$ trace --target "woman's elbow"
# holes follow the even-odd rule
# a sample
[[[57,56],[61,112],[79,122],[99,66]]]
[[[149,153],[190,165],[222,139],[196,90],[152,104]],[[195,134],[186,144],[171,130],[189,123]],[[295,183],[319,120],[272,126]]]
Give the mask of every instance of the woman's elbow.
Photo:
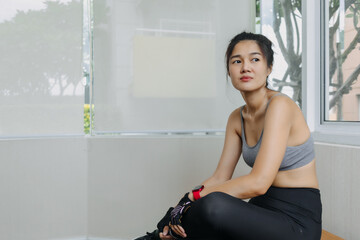
[[[267,191],[269,187],[261,186],[259,186],[254,189],[254,194],[257,196],[264,195]]]
[[[257,196],[264,195],[268,190],[271,185],[272,184],[270,184],[266,181],[262,180],[258,179],[260,180],[254,181],[254,183],[252,187],[252,191],[255,196]]]

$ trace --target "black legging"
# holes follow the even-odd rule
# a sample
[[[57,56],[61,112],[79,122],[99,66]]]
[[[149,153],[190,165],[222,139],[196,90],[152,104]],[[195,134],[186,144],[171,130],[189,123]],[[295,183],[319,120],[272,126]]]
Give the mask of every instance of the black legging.
[[[183,226],[188,236],[186,239],[207,240],[218,240],[222,239],[245,240],[320,240],[321,234],[321,213],[322,209],[319,190],[310,188],[279,188],[271,187],[266,194],[252,199],[248,203],[242,200],[223,193],[217,192],[212,193],[196,201],[183,217]]]

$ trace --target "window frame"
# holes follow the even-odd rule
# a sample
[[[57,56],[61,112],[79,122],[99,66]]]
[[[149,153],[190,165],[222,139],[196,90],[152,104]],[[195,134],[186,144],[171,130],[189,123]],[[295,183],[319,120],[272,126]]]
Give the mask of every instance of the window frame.
[[[303,5],[304,20],[303,30],[306,34],[303,35],[304,50],[303,61],[303,101],[305,101],[303,108],[304,114],[309,124],[310,129],[313,133],[315,141],[327,143],[360,146],[360,122],[353,122],[343,121],[334,122],[325,120],[325,102],[327,98],[325,86],[328,79],[328,50],[328,25],[327,18],[328,0],[316,1],[312,1],[304,0]]]

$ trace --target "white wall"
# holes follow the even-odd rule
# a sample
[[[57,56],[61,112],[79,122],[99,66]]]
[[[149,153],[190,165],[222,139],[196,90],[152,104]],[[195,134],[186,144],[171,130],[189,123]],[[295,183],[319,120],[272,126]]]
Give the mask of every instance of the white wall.
[[[323,209],[323,228],[348,240],[354,239],[352,240],[360,239],[360,208],[358,201],[360,198],[360,177],[359,173],[360,165],[360,147],[320,143],[316,143],[317,169],[322,197]]]
[[[32,240],[65,239],[86,236],[87,230],[87,162],[86,141],[82,138],[60,138],[56,139],[35,139],[13,140],[0,140],[0,240]]]
[[[7,240],[86,239],[87,234],[91,239],[129,239],[154,229],[156,223],[162,216],[169,206],[175,204],[181,195],[213,173],[221,153],[223,142],[223,136],[166,136],[162,137],[137,137],[30,139],[18,140],[0,140],[0,240]],[[360,208],[357,201],[360,197],[358,168],[360,170],[360,147],[354,147],[316,143],[317,167],[323,203],[323,228],[348,240],[360,239]],[[248,172],[249,168],[240,160],[235,176]]]
[[[92,138],[89,142],[90,151],[89,158],[89,237],[119,238],[128,239],[155,229],[157,223],[165,213],[168,207],[175,205],[182,196],[211,175],[215,169],[222,150],[223,137],[219,136],[215,137],[162,137],[134,138]]]

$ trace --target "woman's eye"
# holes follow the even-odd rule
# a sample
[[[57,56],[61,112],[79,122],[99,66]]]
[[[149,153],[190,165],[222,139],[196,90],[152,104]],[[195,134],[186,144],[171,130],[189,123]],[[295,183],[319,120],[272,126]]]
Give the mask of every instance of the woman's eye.
[[[261,59],[255,58],[253,58],[252,61],[257,62]]]
[[[240,60],[236,60],[232,62],[235,64],[240,63],[242,62]]]

